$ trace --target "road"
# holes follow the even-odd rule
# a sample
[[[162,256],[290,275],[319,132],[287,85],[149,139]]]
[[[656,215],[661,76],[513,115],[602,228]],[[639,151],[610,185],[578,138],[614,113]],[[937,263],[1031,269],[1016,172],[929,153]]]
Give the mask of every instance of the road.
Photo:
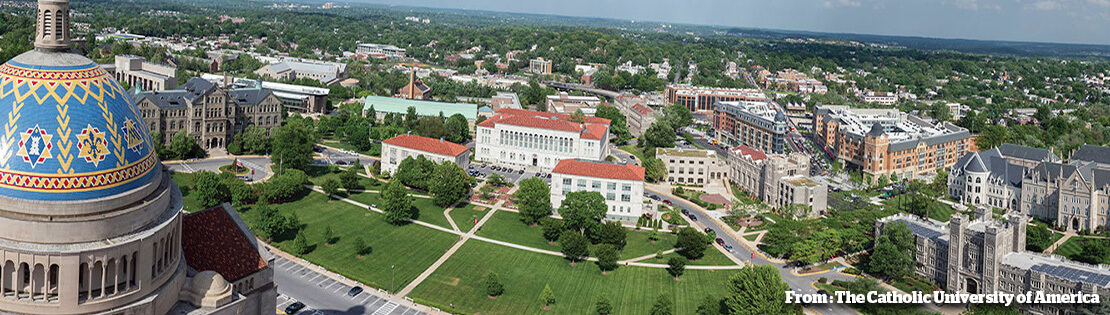
[[[347,295],[349,287],[329,277],[275,255],[274,272],[274,282],[278,285],[277,290],[279,294],[277,302],[277,310],[283,310],[293,302],[300,301],[308,306],[296,314],[330,314],[361,315],[365,314],[380,315],[414,315],[423,313],[392,301],[387,300],[366,292],[361,293],[353,297]]]
[[[216,158],[163,164],[167,169],[177,172],[186,172],[209,171],[220,173],[219,167],[231,164],[236,158],[227,157],[225,158]],[[269,163],[269,158],[263,157],[244,157],[237,160],[254,172],[248,175],[251,182],[260,180],[266,177],[268,173],[265,166]]]
[[[544,81],[546,82],[541,82],[542,85],[549,86],[557,89],[568,90],[576,90],[590,93],[615,99],[621,93],[612,91],[596,88],[592,86],[579,84],[548,81]]]
[[[834,280],[855,281],[854,277],[831,271],[822,273],[803,275],[795,274],[791,268],[785,267],[785,263],[771,261],[759,253],[753,253],[754,249],[749,248],[727,227],[717,220],[711,219],[709,214],[702,209],[683,199],[671,196],[651,187],[646,187],[645,192],[652,196],[658,197],[662,200],[669,200],[676,208],[685,209],[691,213],[696,218],[698,223],[713,230],[719,238],[724,240],[725,244],[734,247],[731,254],[744,261],[759,265],[768,265],[776,267],[783,279],[793,291],[804,294],[814,294],[818,292],[811,284],[822,277]],[[812,311],[824,315],[856,314],[857,313],[846,306],[838,304],[814,304],[806,307]]]
[[[811,163],[811,176],[822,175],[827,174],[826,166],[829,159],[814,141],[811,137],[801,134],[798,127],[792,120],[788,119],[788,126],[790,129],[786,136],[786,143],[791,152],[802,152],[810,155],[813,161],[822,160],[825,162],[817,162]],[[754,87],[769,98],[767,99],[774,109],[785,114],[785,109],[770,95],[759,86],[751,76],[749,72],[745,71],[744,76]]]
[[[319,158],[315,158],[312,164],[323,165],[337,164],[340,165],[349,165],[358,160],[360,164],[365,165],[369,163],[366,158],[361,158],[359,155],[334,148],[325,146],[319,146],[315,146],[317,152],[322,156]]]

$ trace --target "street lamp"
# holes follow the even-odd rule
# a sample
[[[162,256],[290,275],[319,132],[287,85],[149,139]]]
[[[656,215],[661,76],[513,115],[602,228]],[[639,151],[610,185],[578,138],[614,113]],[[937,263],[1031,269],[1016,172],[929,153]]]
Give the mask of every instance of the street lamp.
[[[391,270],[392,274],[391,281],[391,292],[396,293],[395,290],[395,265],[391,265]]]

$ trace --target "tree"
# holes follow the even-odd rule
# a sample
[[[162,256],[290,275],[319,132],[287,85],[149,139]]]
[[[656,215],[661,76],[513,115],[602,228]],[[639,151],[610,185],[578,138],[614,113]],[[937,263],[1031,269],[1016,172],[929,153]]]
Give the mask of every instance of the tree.
[[[668,296],[664,294],[660,294],[657,298],[655,303],[650,310],[649,314],[654,315],[670,315],[674,314],[673,304],[671,300]]]
[[[385,214],[385,218],[388,223],[395,225],[399,225],[413,218],[412,207],[413,207],[411,198],[408,194],[407,191],[399,181],[395,180],[389,183],[382,194],[383,204],[383,210]]]
[[[679,254],[691,260],[695,260],[702,257],[707,247],[705,238],[693,228],[688,227],[680,229],[675,246]]]
[[[202,150],[196,142],[196,140],[183,129],[174,134],[173,138],[171,139],[170,150],[174,157],[181,159],[186,159],[198,156]]]
[[[251,153],[259,154],[268,152],[271,144],[266,130],[253,124],[246,127],[240,135],[241,143],[243,151]]]
[[[676,104],[663,108],[664,120],[672,126],[676,130],[693,124],[693,116],[689,109],[685,106]]]
[[[298,231],[293,241],[291,249],[295,254],[302,255],[307,254],[309,250],[309,245],[307,242],[307,238],[302,231]]]
[[[355,238],[352,245],[355,251],[356,255],[360,256],[368,254],[371,252],[371,248],[367,245],[361,236]]]
[[[286,218],[278,213],[277,210],[267,204],[267,203],[263,202],[255,206],[255,210],[258,212],[259,220],[257,224],[258,230],[262,231],[267,238],[274,239],[284,234],[288,231],[289,224],[287,222]]]
[[[356,160],[355,164],[339,174],[339,179],[341,186],[345,189],[350,193],[351,190],[362,189],[358,172],[362,167]]]
[[[545,306],[550,306],[556,303],[555,296],[551,289],[549,284],[545,284],[545,286],[542,292],[540,297]]]
[[[674,147],[675,137],[675,129],[671,124],[665,121],[657,121],[648,128],[641,137],[640,143],[646,148],[667,148]]]
[[[594,234],[596,242],[601,243],[614,245],[618,250],[623,248],[625,246],[627,237],[627,231],[619,222],[613,221],[612,221],[599,225],[598,232]]]
[[[793,314],[792,307],[785,303],[786,296],[785,292],[789,290],[788,286],[783,282],[779,273],[774,267],[767,265],[758,265],[750,268],[743,268],[729,277],[728,289],[729,295],[725,297],[723,305],[727,314],[762,315],[780,315]]]
[[[284,169],[290,168],[305,171],[312,161],[313,149],[315,141],[315,135],[310,122],[306,122],[306,118],[296,118],[296,116],[291,116],[286,120],[286,124],[276,128],[272,133],[272,146],[271,161],[276,164],[279,164],[279,172],[284,172]]]
[[[721,315],[720,308],[720,301],[712,297],[707,295],[698,305],[695,315]]]
[[[462,114],[454,114],[448,118],[445,124],[448,133],[447,136],[447,140],[455,143],[464,144],[470,140],[470,130],[468,121]]]
[[[506,186],[509,184],[504,177],[497,173],[492,173],[488,176],[487,180],[487,184],[493,186]]]
[[[519,210],[521,220],[528,224],[533,224],[550,215],[551,215],[551,201],[550,188],[544,180],[536,177],[531,177],[520,181],[518,190],[514,195]]]
[[[1030,251],[1042,252],[1052,245],[1052,234],[1044,225],[1032,225],[1027,227],[1026,244],[1026,249]]]
[[[902,223],[890,225],[884,228],[883,233],[876,239],[874,248],[869,265],[870,272],[888,279],[897,279],[906,276],[911,275],[916,264],[914,260],[914,252],[916,248],[913,244],[913,237],[906,224]]]
[[[305,191],[304,185],[309,182],[308,177],[304,172],[298,169],[289,169],[282,174],[275,177],[264,183],[261,190],[262,199],[275,203],[293,199]]]
[[[340,188],[340,184],[338,180],[334,178],[329,178],[323,182],[321,186],[322,189],[329,197],[333,196],[337,196]],[[328,202],[331,202],[330,198],[329,198]]]
[[[499,281],[498,274],[492,271],[490,271],[486,276],[485,282],[486,292],[489,297],[495,297],[499,296],[504,293],[504,289],[503,284]]]
[[[582,258],[589,255],[588,248],[588,242],[582,234],[576,231],[570,230],[564,230],[559,237],[559,242],[562,248],[562,252],[565,258],[569,260],[573,263],[582,260]]]
[[[325,244],[328,245],[334,243],[335,239],[333,232],[330,226],[326,226],[324,231],[323,234],[323,239]]]
[[[597,263],[600,269],[604,272],[613,270],[617,268],[617,261],[619,257],[619,251],[614,245],[608,244],[603,244],[598,246],[595,250],[596,255],[598,260]]]
[[[1082,247],[1079,254],[1074,257],[1076,261],[1092,264],[1105,264],[1110,256],[1110,241],[1099,239],[1087,239],[1082,242]]]
[[[154,130],[150,133],[152,145],[152,150],[156,153],[160,155],[166,154],[166,150],[165,146],[164,135],[162,132]]]
[[[559,212],[565,220],[564,224],[568,230],[575,230],[580,233],[587,232],[595,232],[597,227],[604,216],[607,210],[604,198],[599,192],[587,191],[578,191],[567,194],[561,205]]]
[[[606,294],[600,295],[595,307],[596,313],[599,315],[608,315],[613,312],[613,308],[610,300]]]
[[[471,179],[460,166],[451,162],[445,162],[435,166],[431,176],[431,182],[436,183],[433,185],[428,185],[428,189],[431,194],[436,205],[443,207],[449,206],[466,198],[471,189]]]
[[[668,259],[668,266],[667,270],[671,275],[677,279],[683,275],[686,265],[686,260],[678,257],[672,257]]]
[[[209,171],[202,171],[195,174],[196,178],[196,189],[197,199],[201,206],[206,208],[218,205],[229,199],[228,189],[220,179],[219,175]]]
[[[667,171],[666,166],[663,161],[657,158],[645,158],[643,162],[643,166],[645,169],[645,175],[648,180],[652,182],[661,182],[665,177],[666,179]]]
[[[550,242],[554,242],[558,240],[560,235],[564,230],[563,220],[561,220],[549,217],[546,217],[540,220],[540,224],[542,228],[544,238]]]
[[[408,107],[404,116],[404,127],[409,130],[415,129],[416,127],[417,121],[419,118],[415,107]]]

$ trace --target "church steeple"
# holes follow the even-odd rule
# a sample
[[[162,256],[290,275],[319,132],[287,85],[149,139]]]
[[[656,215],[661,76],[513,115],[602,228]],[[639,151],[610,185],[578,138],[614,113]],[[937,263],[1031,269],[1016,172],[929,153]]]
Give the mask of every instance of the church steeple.
[[[35,46],[38,50],[53,51],[65,51],[71,48],[71,37],[69,9],[69,0],[38,0],[37,33],[36,31]]]

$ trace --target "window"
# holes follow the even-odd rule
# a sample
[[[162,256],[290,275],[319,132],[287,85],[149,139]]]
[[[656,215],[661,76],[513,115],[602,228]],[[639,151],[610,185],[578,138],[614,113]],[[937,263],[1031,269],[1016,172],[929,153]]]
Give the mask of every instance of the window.
[[[601,189],[601,183],[598,181],[592,181],[591,184],[591,188],[596,191]]]
[[[627,184],[623,184],[625,185],[622,185],[622,191],[631,191],[631,185]]]
[[[565,186],[569,186],[572,185],[572,180],[569,178],[565,178],[563,181],[563,185]]]
[[[610,190],[616,190],[616,183],[609,182],[611,183],[607,183],[607,189]]]
[[[622,202],[629,202],[631,198],[630,195],[626,194],[622,194],[621,199]]]
[[[606,200],[611,200],[609,201],[615,200],[615,193],[611,192],[608,192],[606,195]]]

